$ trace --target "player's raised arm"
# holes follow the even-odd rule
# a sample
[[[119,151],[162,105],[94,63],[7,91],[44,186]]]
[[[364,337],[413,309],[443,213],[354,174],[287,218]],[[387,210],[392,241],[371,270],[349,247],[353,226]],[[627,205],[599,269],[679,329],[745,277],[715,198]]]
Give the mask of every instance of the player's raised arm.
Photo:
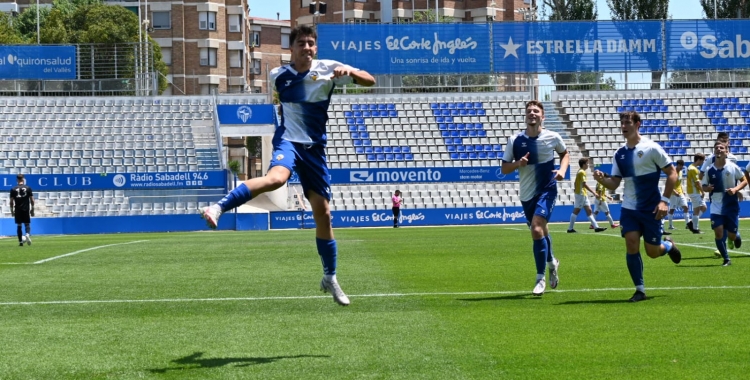
[[[348,76],[352,77],[354,83],[359,85],[368,87],[373,86],[376,82],[374,77],[366,71],[362,70],[357,70],[347,65],[337,66],[333,71],[333,78],[337,78],[341,77]]]

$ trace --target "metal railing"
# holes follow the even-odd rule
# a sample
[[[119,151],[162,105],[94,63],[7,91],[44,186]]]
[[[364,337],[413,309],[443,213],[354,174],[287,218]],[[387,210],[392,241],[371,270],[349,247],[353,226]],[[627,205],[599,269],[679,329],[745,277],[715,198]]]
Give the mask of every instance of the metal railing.
[[[154,71],[153,55],[151,51],[152,47],[150,43],[124,43],[122,44],[82,44],[76,45],[76,79],[70,80],[0,80],[0,96],[152,96],[158,94],[158,76]]]

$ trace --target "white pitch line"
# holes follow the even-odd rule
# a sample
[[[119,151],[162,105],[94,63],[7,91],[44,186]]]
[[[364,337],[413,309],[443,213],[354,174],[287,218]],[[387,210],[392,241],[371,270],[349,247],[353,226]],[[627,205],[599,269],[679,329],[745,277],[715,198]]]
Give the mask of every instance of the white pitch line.
[[[678,246],[684,246],[705,249],[711,250],[715,250],[715,248],[708,245],[703,245],[678,242]],[[593,236],[604,236],[622,238],[619,234],[597,233]],[[734,250],[729,250],[728,248],[727,252],[732,253],[743,255],[750,256],[750,253]],[[524,231],[528,231],[528,229],[522,229],[516,228],[506,227],[502,229],[513,230]]]
[[[129,242],[112,244],[94,247],[81,250],[61,255],[41,260],[35,262],[32,264],[40,264],[61,258],[71,256],[76,254],[108,247],[133,244],[138,243],[146,242],[149,240],[140,240],[138,241],[133,241]]]
[[[266,301],[301,300],[331,298],[327,294],[318,296],[282,296],[260,297],[201,298],[124,300],[69,300],[17,302],[0,302],[0,306],[43,305],[68,305],[85,304],[150,303],[170,303],[245,301]],[[388,298],[411,297],[450,296],[485,296],[500,295],[531,294],[527,289],[523,291],[496,291],[474,292],[433,292],[397,293],[382,293],[355,295],[349,295],[350,298]],[[750,285],[746,286],[697,286],[675,287],[648,287],[649,292],[661,290],[665,291],[714,290],[731,290],[750,289]],[[551,290],[547,293],[582,293],[605,292],[622,292],[633,291],[632,287],[626,288],[602,288],[594,289],[590,288],[563,290]]]

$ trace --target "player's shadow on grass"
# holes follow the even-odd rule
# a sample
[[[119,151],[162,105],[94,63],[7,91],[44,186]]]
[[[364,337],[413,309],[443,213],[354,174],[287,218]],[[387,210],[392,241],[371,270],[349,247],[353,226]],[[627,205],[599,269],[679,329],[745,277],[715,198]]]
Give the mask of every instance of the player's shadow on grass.
[[[628,303],[632,303],[626,298],[622,298],[624,299],[619,299],[615,300],[611,299],[601,300],[583,300],[567,301],[556,304],[558,305],[568,305],[591,304],[613,304]],[[662,297],[660,296],[648,296],[645,300],[638,302],[647,302],[655,298]]]
[[[502,296],[487,297],[477,298],[460,298],[456,300],[463,301],[475,302],[484,301],[490,301],[513,300],[536,299],[541,299],[541,297],[535,296],[529,293],[530,294],[518,294]]]
[[[172,361],[172,362],[180,366],[154,369],[148,370],[152,373],[165,373],[169,371],[174,371],[222,367],[228,365],[234,364],[234,367],[245,367],[253,365],[274,363],[274,362],[285,359],[312,358],[330,358],[330,356],[324,355],[299,355],[285,356],[263,357],[237,357],[215,358],[203,358],[203,352],[196,352],[192,354]]]

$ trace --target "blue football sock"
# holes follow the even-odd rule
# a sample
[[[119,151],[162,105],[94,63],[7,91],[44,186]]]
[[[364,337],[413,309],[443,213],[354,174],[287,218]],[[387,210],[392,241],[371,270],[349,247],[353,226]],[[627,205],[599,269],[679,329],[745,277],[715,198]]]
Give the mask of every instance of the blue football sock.
[[[242,183],[228,194],[222,199],[217,203],[221,208],[223,212],[236,208],[251,200],[252,196],[250,189],[243,183]]]
[[[337,266],[337,247],[336,240],[327,240],[316,238],[316,242],[319,255],[323,266],[324,274],[327,275],[335,275]]]
[[[533,246],[534,254],[537,270],[537,275],[545,275],[546,266],[548,251],[548,247],[547,240],[544,238],[538,240],[534,240]]]
[[[636,287],[644,285],[643,272],[643,265],[642,258],[640,252],[634,254],[626,254],[627,266],[633,282]]]
[[[666,241],[662,241],[662,244],[665,248],[664,252],[660,255],[662,256],[666,255],[672,248],[673,247],[673,243],[669,241],[665,240]]]
[[[550,235],[549,234],[545,236],[545,239],[547,243],[548,249],[547,262],[553,262],[555,258],[554,258],[552,246],[552,240]]]
[[[729,257],[727,249],[726,241],[726,237],[725,237],[721,239],[715,239],[715,244],[722,256],[725,260],[729,260]]]

